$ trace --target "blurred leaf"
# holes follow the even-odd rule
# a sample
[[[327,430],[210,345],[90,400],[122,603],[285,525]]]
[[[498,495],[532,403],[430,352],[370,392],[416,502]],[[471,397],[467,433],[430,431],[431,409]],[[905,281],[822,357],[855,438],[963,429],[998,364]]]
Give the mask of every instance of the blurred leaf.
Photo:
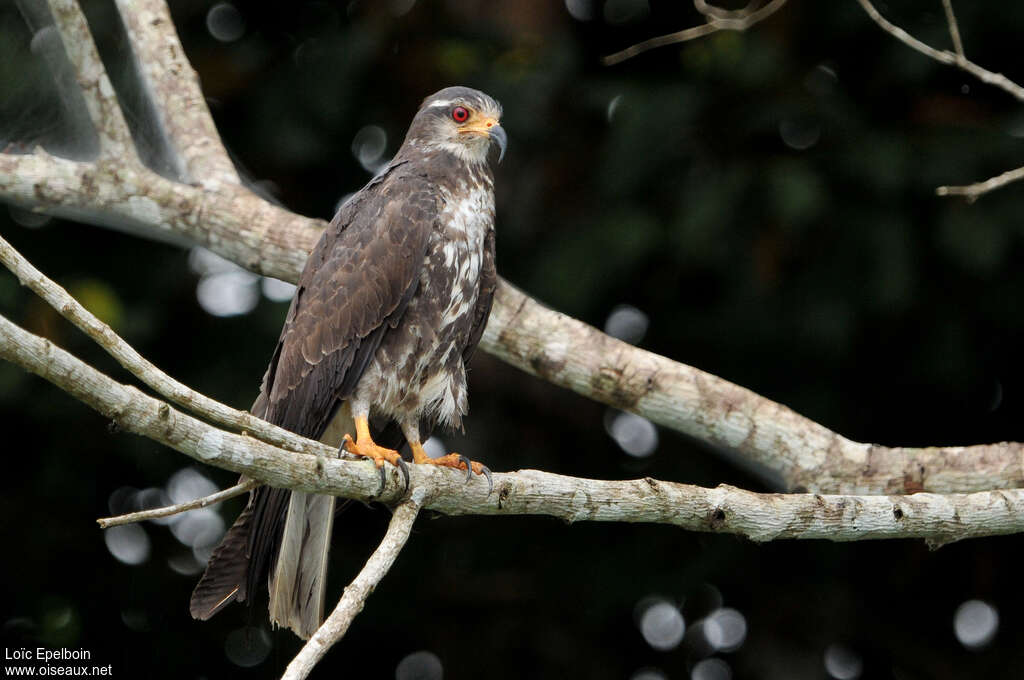
[[[76,299],[89,311],[102,321],[117,330],[121,327],[124,314],[123,306],[115,291],[102,280],[90,278],[77,281],[68,287],[68,292]]]

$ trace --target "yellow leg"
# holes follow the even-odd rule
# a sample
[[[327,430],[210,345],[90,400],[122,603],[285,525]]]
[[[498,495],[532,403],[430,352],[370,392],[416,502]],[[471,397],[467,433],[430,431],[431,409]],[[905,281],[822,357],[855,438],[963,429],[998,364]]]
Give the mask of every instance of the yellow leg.
[[[374,442],[370,433],[368,421],[365,416],[354,416],[356,427],[356,438],[354,442],[349,434],[345,434],[342,443],[343,448],[350,453],[372,459],[378,468],[382,467],[385,461],[397,466],[400,466],[401,456],[397,451],[379,446]]]

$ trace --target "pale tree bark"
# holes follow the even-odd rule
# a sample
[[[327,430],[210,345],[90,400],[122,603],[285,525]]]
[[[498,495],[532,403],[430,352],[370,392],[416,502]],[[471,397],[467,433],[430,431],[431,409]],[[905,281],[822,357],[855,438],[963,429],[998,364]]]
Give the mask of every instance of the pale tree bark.
[[[1024,448],[1016,442],[965,447],[893,448],[853,442],[779,404],[715,376],[611,338],[589,326],[547,308],[502,280],[481,346],[489,352],[538,377],[736,453],[776,474],[787,488],[807,493],[761,494],[726,486],[710,489],[658,480],[598,481],[528,470],[494,475],[494,493],[478,479],[467,484],[461,475],[431,466],[413,466],[408,497],[395,470],[382,490],[373,463],[339,459],[335,450],[290,434],[195,392],[158,370],[0,239],[0,260],[23,281],[168,402],[112,379],[0,316],[0,356],[45,378],[127,430],[153,439],[199,460],[275,486],[400,505],[384,542],[346,593],[336,611],[288,670],[288,677],[305,677],[330,645],[339,639],[396,557],[420,508],[451,514],[544,514],[572,521],[656,522],[691,530],[731,533],[762,541],[784,538],[862,539],[916,537],[935,545],[970,537],[1019,532],[1024,523]],[[0,153],[0,198],[27,208],[179,242],[199,244],[258,273],[295,281],[323,223],[274,206],[242,186],[212,123],[195,76],[182,51],[165,5],[159,0],[117,0],[142,78],[173,156],[177,179],[163,177],[140,162],[118,101],[77,4],[71,0],[50,0],[50,8],[100,140],[98,157],[87,162],[56,157],[39,148],[24,154]],[[709,25],[735,29],[765,17],[783,2],[770,2],[737,14],[723,13],[702,2]],[[243,485],[190,506],[200,506],[249,488]]]
[[[758,542],[788,538],[845,541],[887,538],[921,538],[936,546],[966,538],[1024,531],[1024,489],[994,490],[963,494],[861,495],[783,494],[755,493],[723,484],[713,489],[652,479],[613,481],[585,479],[531,470],[493,474],[494,489],[490,492],[485,480],[434,466],[411,466],[410,485],[421,507],[451,515],[548,515],[571,522],[584,521],[667,523],[687,530],[737,534]],[[43,338],[35,336],[0,316],[0,357],[26,368],[97,410],[123,430],[151,438],[199,461],[250,476],[273,486],[336,495],[367,502],[399,503],[408,495],[398,469],[390,467],[384,490],[371,460],[339,460],[332,448],[310,441],[310,447],[319,446],[318,454],[296,453],[248,436],[222,430],[107,376]],[[103,520],[110,527],[124,520]],[[170,513],[149,513],[139,519]]]

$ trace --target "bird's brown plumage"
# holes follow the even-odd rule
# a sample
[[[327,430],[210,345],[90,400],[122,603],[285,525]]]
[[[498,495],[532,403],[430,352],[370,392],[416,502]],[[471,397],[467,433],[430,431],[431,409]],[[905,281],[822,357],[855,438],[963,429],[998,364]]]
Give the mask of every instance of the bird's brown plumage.
[[[321,237],[306,264],[253,410],[256,415],[301,435],[320,440],[338,412],[352,405],[399,422],[408,438],[441,422],[458,426],[465,411],[465,364],[479,340],[489,313],[495,286],[492,173],[486,161],[487,145],[463,135],[450,119],[453,106],[464,106],[482,114],[504,150],[504,133],[496,124],[501,108],[488,96],[467,88],[447,88],[427,98],[413,121],[403,146],[383,172],[343,205]],[[260,487],[216,551],[192,596],[191,611],[194,618],[207,619],[232,601],[250,600],[253,585],[270,573],[271,580],[288,579],[271,593],[272,619],[307,638],[318,623],[322,609],[323,564],[309,566],[314,576],[282,575],[281,560],[313,559],[285,553],[319,532],[314,552],[325,560],[333,503],[279,489]],[[287,564],[292,572],[308,565]]]

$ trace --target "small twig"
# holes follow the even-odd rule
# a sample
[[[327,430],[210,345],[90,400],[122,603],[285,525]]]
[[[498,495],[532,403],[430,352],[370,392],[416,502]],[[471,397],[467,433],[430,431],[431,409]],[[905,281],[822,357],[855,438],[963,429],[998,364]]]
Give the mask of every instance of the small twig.
[[[911,36],[903,29],[891,23],[882,16],[869,0],[857,0],[869,17],[873,20],[884,30],[911,48],[941,63],[956,66],[973,75],[983,82],[1000,88],[1019,100],[1024,101],[1024,88],[1001,74],[994,73],[977,65],[959,54],[943,50],[937,50]]]
[[[769,17],[785,4],[787,0],[771,0],[759,9],[752,9],[755,3],[751,2],[746,8],[739,10],[723,10],[698,0],[694,4],[708,22],[704,25],[693,27],[669,34],[648,39],[603,58],[602,62],[608,66],[620,63],[650,49],[691,40],[722,30],[743,31]]]
[[[131,373],[162,395],[184,407],[215,422],[240,430],[244,430],[265,441],[282,447],[313,454],[323,453],[321,447],[304,438],[269,423],[247,412],[234,409],[193,390],[164,373],[143,357],[108,326],[93,315],[61,287],[43,274],[30,263],[0,236],[0,262],[16,275],[21,283],[27,286],[99,345]]]
[[[950,0],[942,0],[950,33],[955,51],[937,50],[909,35],[906,31],[886,20],[868,0],[857,0],[865,12],[884,30],[913,49],[941,63],[955,66],[973,75],[983,82],[1002,89],[1019,100],[1024,101],[1024,88],[1001,74],[991,72],[968,60],[965,56],[957,23]],[[1024,168],[1018,168],[981,182],[963,186],[941,186],[936,189],[937,196],[964,195],[968,202],[973,202],[982,195],[1010,183],[1024,178]]]
[[[964,196],[968,202],[972,203],[984,194],[1013,182],[1024,179],[1024,166],[1016,169],[1008,171],[984,181],[968,185],[958,186],[941,186],[935,189],[938,196],[950,196],[955,195]]]
[[[285,671],[282,680],[300,680],[307,677],[318,662],[334,644],[343,638],[353,620],[362,610],[368,597],[387,573],[409,538],[410,533],[425,496],[423,488],[416,488],[408,499],[395,509],[384,538],[357,576],[345,590],[335,609],[294,658]]]
[[[97,519],[100,528],[105,529],[110,527],[138,522],[175,515],[194,509],[208,506],[234,497],[260,486],[260,482],[252,479],[248,479],[233,486],[213,494],[175,505],[149,509],[121,515]]]
[[[951,0],[942,0],[951,37],[955,52],[961,59],[965,59],[965,55],[962,44],[958,26],[952,6]]]
[[[118,161],[125,164],[138,165],[138,160],[133,140],[115,92],[101,60],[86,19],[78,3],[73,0],[50,0],[49,4],[68,56],[77,74],[77,80],[92,121],[99,136],[101,158]]]

